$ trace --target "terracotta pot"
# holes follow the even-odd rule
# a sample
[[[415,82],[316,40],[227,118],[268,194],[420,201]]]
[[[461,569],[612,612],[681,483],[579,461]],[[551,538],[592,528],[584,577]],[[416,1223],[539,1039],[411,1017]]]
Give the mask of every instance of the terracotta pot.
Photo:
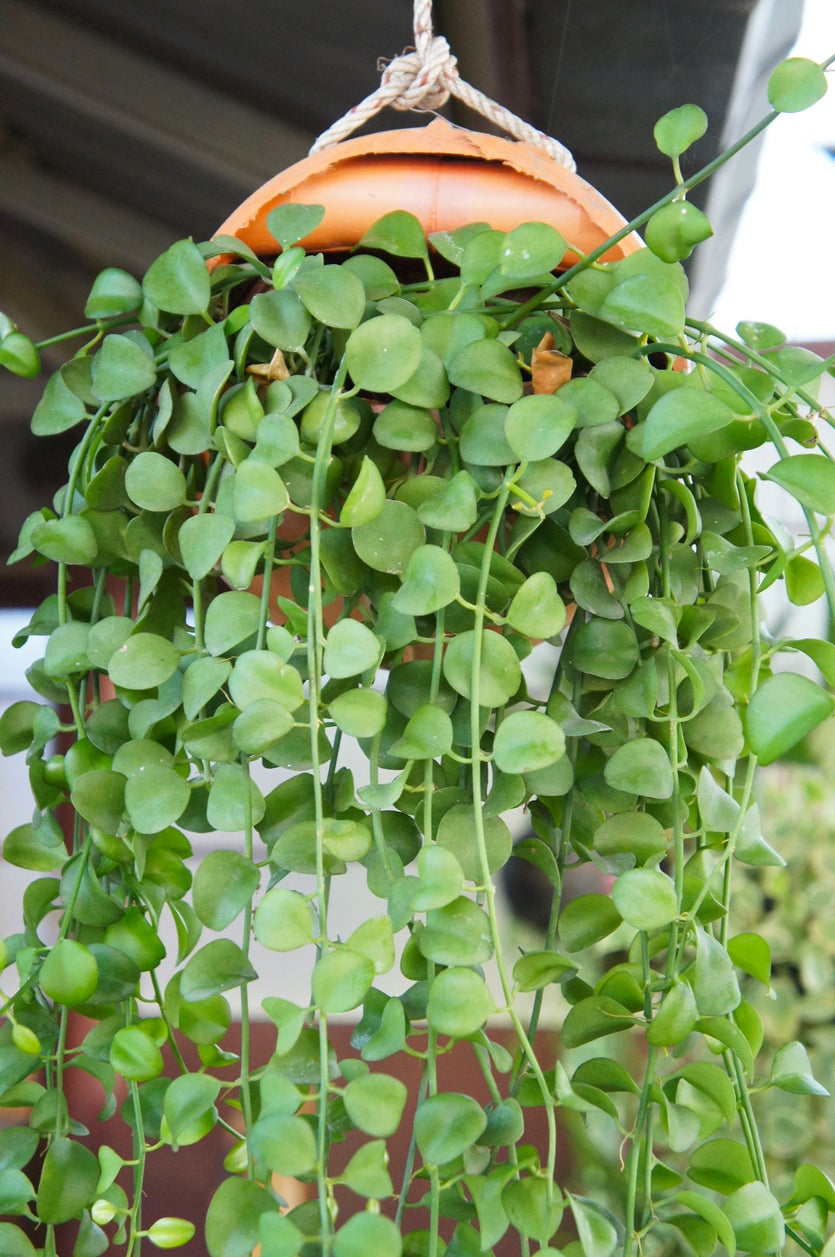
[[[571,244],[587,254],[624,226],[626,220],[591,185],[530,144],[455,128],[441,119],[425,127],[378,133],[349,140],[304,159],[271,179],[242,203],[219,228],[218,234],[234,235],[262,256],[275,254],[277,247],[265,224],[270,210],[286,202],[324,205],[326,212],[321,225],[300,243],[309,251],[343,251],[353,248],[372,223],[389,210],[404,209],[416,215],[427,233],[453,230],[475,221],[486,221],[495,229],[507,231],[525,221],[545,221],[556,227]],[[604,256],[614,261],[642,247],[637,235],[628,236]],[[577,256],[568,254],[566,266]]]

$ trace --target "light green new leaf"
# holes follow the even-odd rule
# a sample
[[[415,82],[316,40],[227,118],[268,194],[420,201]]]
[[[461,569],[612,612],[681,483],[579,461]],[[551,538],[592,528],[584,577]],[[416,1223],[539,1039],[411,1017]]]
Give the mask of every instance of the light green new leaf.
[[[826,75],[819,65],[809,59],[801,57],[792,57],[781,62],[773,71],[768,82],[768,99],[773,108],[779,112],[798,112],[807,109],[824,96],[827,90],[827,80]]]
[[[653,132],[657,146],[661,152],[667,156],[674,157],[680,156],[695,142],[705,134],[708,124],[708,119],[703,109],[694,104],[685,104],[669,111],[656,122]]]

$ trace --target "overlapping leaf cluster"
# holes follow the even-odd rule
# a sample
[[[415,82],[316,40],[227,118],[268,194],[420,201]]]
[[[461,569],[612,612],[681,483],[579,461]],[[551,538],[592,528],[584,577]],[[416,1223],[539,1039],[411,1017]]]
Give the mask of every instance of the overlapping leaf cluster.
[[[240,1111],[243,1129],[205,1223],[211,1256],[327,1254],[426,1254],[488,1251],[509,1231],[545,1253],[671,1252],[677,1235],[698,1253],[779,1250],[789,1226],[806,1246],[822,1240],[835,1193],[821,1171],[806,1168],[790,1201],[776,1200],[749,1103],[753,1086],[819,1092],[802,1044],[760,1061],[761,1028],[745,983],[769,984],[769,949],[756,933],[735,933],[730,910],[733,863],[777,864],[752,796],[754,766],[775,760],[833,712],[831,696],[796,663],[798,653],[835,681],[835,648],[819,639],[772,641],[760,631],[759,595],[778,580],[798,606],[833,591],[823,546],[835,502],[835,469],[821,441],[814,389],[827,365],[755,323],[730,340],[686,321],[683,257],[692,243],[692,216],[654,225],[655,246],[611,263],[566,260],[567,244],[551,226],[530,223],[505,235],[480,224],[427,241],[415,219],[390,214],[341,262],[300,248],[319,211],[299,206],[274,210],[269,223],[282,250],[270,265],[233,240],[175,243],[138,284],[120,271],[103,272],[89,297],[89,343],[51,378],[33,421],[39,435],[81,430],[65,488],[25,523],[16,555],[57,563],[58,586],[19,637],[44,639],[43,658],[28,671],[36,698],[15,704],[0,721],[4,753],[26,753],[35,802],[34,819],[5,838],[4,859],[36,873],[23,901],[24,929],[4,944],[7,1019],[0,1042],[0,1103],[30,1108],[30,1126],[0,1133],[0,1191],[7,1216],[37,1216],[49,1255],[58,1223],[81,1219],[77,1257],[104,1252],[110,1242],[171,1247],[190,1239],[189,1223],[157,1218],[147,1230],[128,1187],[156,1146],[192,1144]],[[277,981],[262,1010],[276,1026],[275,1054],[265,1063],[226,1051],[230,993],[257,977],[251,942],[313,964],[309,1005],[290,1002]],[[603,1113],[626,1159],[619,1215],[554,1181],[559,1111]],[[526,807],[535,833],[515,849],[552,881],[555,911],[541,948],[504,956],[493,885],[512,852],[509,812]],[[119,1078],[136,1147],[134,1168],[80,1131],[63,1093],[70,1065],[104,1086],[104,1116],[115,1113]],[[740,455],[771,444],[770,478],[795,498],[807,520],[798,538],[764,518]],[[392,1183],[386,1143],[400,1127],[408,1093],[386,1063],[403,1052],[424,1062],[406,1181]],[[343,940],[327,926],[342,874],[360,864],[380,911]],[[439,1088],[436,1063],[456,1042],[471,1055],[490,1100]],[[535,1034],[543,991],[557,983],[565,998],[559,1062],[539,1056]],[[362,1008],[352,1058],[338,1062],[328,1039],[329,1018]],[[280,1214],[272,1175],[316,1183],[315,1200]],[[591,862],[601,887],[559,908],[563,873]],[[622,958],[599,979],[586,966],[587,948],[614,935]],[[635,1077],[609,1055],[612,1038],[646,1045]],[[329,1148],[351,1130],[364,1137],[340,1174],[330,1169]],[[526,1110],[544,1108],[549,1140],[538,1150],[525,1141]],[[190,833],[229,834],[192,872]],[[65,1046],[73,1009],[95,1022],[77,1049]],[[368,762],[361,778],[344,765],[345,739],[357,739]],[[14,1222],[0,1224],[9,1252],[36,1252]],[[514,1030],[515,1056],[492,1035],[497,1012]],[[38,1186],[23,1171],[42,1140],[47,1148]],[[74,820],[69,855],[57,810],[69,800]],[[173,921],[179,954],[166,958],[159,929]],[[183,1044],[198,1046],[200,1070],[186,1067]]]

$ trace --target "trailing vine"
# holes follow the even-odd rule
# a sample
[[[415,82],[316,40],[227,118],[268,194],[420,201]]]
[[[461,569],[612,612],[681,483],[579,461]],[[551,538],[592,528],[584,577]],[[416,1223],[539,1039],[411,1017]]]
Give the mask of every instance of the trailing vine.
[[[832,363],[790,349],[776,328],[749,322],[731,338],[686,320],[684,259],[710,226],[686,201],[677,160],[700,132],[702,112],[687,106],[658,123],[680,184],[647,222],[648,248],[609,264],[592,255],[561,272],[570,243],[542,222],[499,233],[483,223],[431,237],[404,211],[381,218],[347,259],[308,255],[300,244],[321,218],[317,206],[282,205],[269,216],[277,254],[267,261],[232,239],[175,242],[138,281],[111,269],[95,280],[82,349],[50,379],[32,424],[43,437],[82,427],[65,489],[25,522],[14,558],[57,563],[57,587],[17,639],[45,638],[43,657],[27,674],[37,697],[14,704],[0,720],[3,753],[26,753],[36,813],[5,839],[4,858],[37,874],[23,901],[23,930],[5,941],[0,1105],[29,1109],[29,1125],[0,1131],[4,1252],[55,1254],[57,1226],[78,1222],[74,1256],[189,1244],[195,1225],[141,1202],[147,1163],[158,1148],[196,1144],[218,1125],[230,1135],[227,1174],[208,1207],[204,1236],[210,1256],[468,1257],[514,1239],[516,1252],[604,1257],[715,1251],[828,1253],[835,1189],[820,1167],[799,1166],[791,1195],[775,1195],[751,1093],[821,1094],[804,1044],[788,1041],[764,1061],[762,1024],[748,993],[771,982],[768,943],[734,921],[734,868],[780,866],[753,799],[754,777],[832,715],[835,648],[825,638],[773,639],[762,626],[761,594],[778,581],[800,606],[835,593],[827,551],[835,499],[835,471],[814,389]],[[550,926],[539,943],[515,953],[500,915],[497,884],[512,855],[530,862],[554,889]],[[112,1116],[121,1079],[133,1152],[127,1157],[80,1130],[64,1096],[70,1066],[100,1083]],[[558,1177],[558,1150],[579,1118],[607,1131],[617,1155],[604,1193]],[[774,461],[764,475],[803,507],[809,535],[794,539],[764,516],[742,455],[771,445]],[[278,979],[258,1010],[247,990],[275,955],[310,968],[310,1000],[290,1001]],[[401,1184],[389,1174],[389,1145],[403,1126],[408,1093],[394,1066],[401,1056],[421,1062],[421,1079]],[[341,938],[333,910],[349,867],[363,877],[380,910]],[[473,1091],[445,1089],[438,1066],[451,1051],[472,1056]],[[30,371],[36,347],[6,327],[4,362]],[[349,1058],[336,1059],[331,1024],[347,1013],[358,1017]],[[248,1031],[255,1015],[274,1024],[273,1053],[257,1060]],[[284,1209],[280,1181],[312,1186],[311,1199]],[[193,868],[193,834],[227,835]],[[243,1014],[240,1050],[227,1048],[234,993]],[[558,1059],[541,1031],[547,1004],[560,1026]],[[530,1142],[529,1115],[544,1109],[545,1143]],[[77,1046],[67,1036],[73,1013],[93,1022]],[[74,818],[68,852],[58,814],[70,802]],[[596,889],[561,894],[585,868]],[[336,1169],[331,1153],[348,1133],[352,1155]],[[37,1185],[25,1171],[39,1148],[44,1156]],[[178,954],[166,956],[162,925],[172,927]],[[794,70],[775,97],[797,90]]]

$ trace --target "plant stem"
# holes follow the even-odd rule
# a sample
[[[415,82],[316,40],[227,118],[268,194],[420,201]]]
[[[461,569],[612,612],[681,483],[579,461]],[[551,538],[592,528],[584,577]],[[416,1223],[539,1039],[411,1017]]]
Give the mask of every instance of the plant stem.
[[[324,509],[324,492],[336,413],[342,387],[347,376],[347,363],[343,357],[333,383],[317,446],[312,478],[310,525],[310,563],[307,656],[309,685],[310,747],[314,787],[314,811],[317,834],[316,849],[317,904],[319,916],[319,955],[324,954],[328,944],[327,922],[328,894],[324,863],[323,829],[325,814],[321,759],[319,748],[319,714],[321,699],[325,634],[322,594],[321,529],[319,511]],[[319,1092],[317,1126],[317,1175],[322,1251],[327,1253],[331,1247],[332,1224],[329,1206],[329,1182],[327,1174],[327,1113],[329,1085],[329,1048],[326,1013],[318,1011],[319,1051]]]

